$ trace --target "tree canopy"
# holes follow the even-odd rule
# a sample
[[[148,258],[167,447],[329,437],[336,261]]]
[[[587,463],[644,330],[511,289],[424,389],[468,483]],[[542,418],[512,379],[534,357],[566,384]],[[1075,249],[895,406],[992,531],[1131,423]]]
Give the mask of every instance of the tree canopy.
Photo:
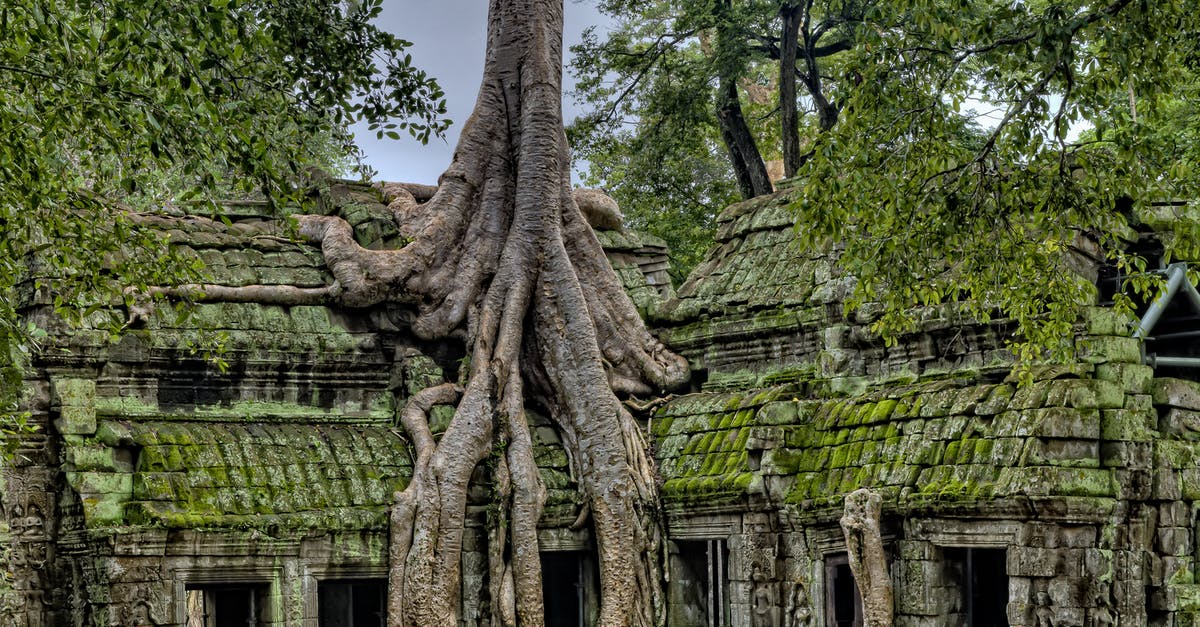
[[[614,167],[634,163],[652,141],[664,160],[712,164],[714,128],[728,126],[725,113],[735,95],[747,112],[757,154],[726,139],[727,174],[765,157],[780,157],[795,178],[797,225],[802,238],[814,247],[837,241],[842,266],[860,280],[852,306],[878,302],[877,329],[890,335],[913,327],[919,307],[963,300],[970,315],[985,319],[999,315],[1018,320],[1028,357],[1071,349],[1069,327],[1081,304],[1093,299],[1092,288],[1066,271],[1067,250],[1087,239],[1128,274],[1137,274],[1145,262],[1123,253],[1130,228],[1153,202],[1197,198],[1194,92],[1199,18],[1184,1],[1149,3],[1130,0],[1035,0],[1006,3],[966,0],[914,0],[892,4],[860,0],[631,2],[611,0],[604,9],[628,14],[605,40],[588,39],[577,64],[583,96],[596,110],[578,130],[583,155],[593,164],[592,176],[622,200],[664,180],[666,168]],[[1187,221],[1176,224],[1167,255],[1196,255]],[[679,94],[688,97],[685,116],[665,117]],[[712,178],[710,187],[752,177],[742,173]],[[1153,277],[1141,277],[1131,287],[1152,289]],[[765,191],[742,182],[743,196]],[[685,207],[689,203],[668,196],[662,201]]]
[[[202,202],[220,195],[256,193],[274,203],[285,202],[308,167],[327,166],[351,154],[347,123],[367,119],[382,135],[404,130],[423,140],[445,129],[444,100],[437,84],[411,64],[404,41],[378,29],[373,22],[381,10],[382,0],[343,3],[336,0],[135,0],[107,3],[80,1],[11,0],[0,7],[0,370],[4,373],[0,407],[6,416],[14,412],[24,354],[37,339],[37,329],[21,322],[15,307],[48,276],[55,277],[54,303],[61,314],[75,319],[122,300],[122,289],[171,284],[194,279],[201,269],[171,256],[158,235],[141,231],[125,219],[126,211]],[[39,266],[33,273],[28,264],[35,257]]]

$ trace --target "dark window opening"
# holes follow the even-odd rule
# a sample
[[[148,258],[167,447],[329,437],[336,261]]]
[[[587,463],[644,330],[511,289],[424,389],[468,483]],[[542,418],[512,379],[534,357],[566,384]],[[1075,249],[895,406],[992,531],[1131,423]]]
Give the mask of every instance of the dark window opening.
[[[947,583],[957,586],[959,591],[956,624],[968,627],[998,627],[1008,625],[1007,613],[1008,595],[1008,577],[1006,571],[1006,551],[1001,549],[963,548],[944,548],[943,553],[946,565]]]
[[[263,624],[263,610],[264,586],[251,584],[217,584],[186,588],[187,627],[256,627]]]
[[[728,591],[728,550],[724,539],[675,542],[678,552],[672,556],[672,577],[670,595],[672,623],[704,627],[725,627],[731,624]]]
[[[387,580],[332,580],[319,582],[318,589],[319,627],[385,627],[387,618],[386,605]]]
[[[595,565],[589,553],[584,551],[549,551],[540,554],[542,578],[545,626],[550,627],[587,627],[596,623],[598,616],[598,599],[596,587],[598,578]]]
[[[825,564],[825,623],[827,627],[860,627],[864,624],[861,597],[845,554],[827,557]]]

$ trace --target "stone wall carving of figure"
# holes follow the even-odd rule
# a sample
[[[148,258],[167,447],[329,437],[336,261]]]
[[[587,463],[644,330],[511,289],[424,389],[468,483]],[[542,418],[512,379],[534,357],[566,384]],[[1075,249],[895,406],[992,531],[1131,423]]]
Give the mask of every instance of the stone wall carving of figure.
[[[1090,613],[1090,623],[1091,627],[1110,627],[1116,624],[1116,621],[1112,611],[1112,603],[1111,587],[1107,584],[1101,584],[1093,596],[1095,607]]]
[[[753,584],[752,599],[753,617],[752,621],[753,627],[769,627],[774,624],[772,608],[773,602],[770,586],[759,564],[754,564],[751,579]]]
[[[812,610],[809,603],[807,592],[803,583],[798,582],[793,584],[788,600],[787,627],[810,627],[812,619]]]
[[[1035,611],[1035,623],[1036,627],[1056,627],[1056,625],[1049,595],[1045,592],[1039,592],[1037,595],[1037,603]]]

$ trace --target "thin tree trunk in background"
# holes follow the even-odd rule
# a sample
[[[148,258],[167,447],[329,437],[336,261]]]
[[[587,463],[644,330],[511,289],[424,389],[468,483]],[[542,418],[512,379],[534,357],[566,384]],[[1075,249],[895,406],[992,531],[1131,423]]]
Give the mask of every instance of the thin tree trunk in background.
[[[717,4],[716,51],[719,79],[716,114],[722,138],[728,150],[741,193],[747,199],[773,192],[773,188],[763,159],[742,110],[737,82],[741,74],[732,64],[728,51],[737,36],[731,23],[732,5],[730,0],[722,0]]]
[[[781,136],[785,178],[795,176],[801,164],[802,158],[799,137],[799,117],[797,107],[796,78],[796,67],[800,21],[800,7],[786,2],[780,11],[782,26],[781,37],[779,102],[781,126]]]

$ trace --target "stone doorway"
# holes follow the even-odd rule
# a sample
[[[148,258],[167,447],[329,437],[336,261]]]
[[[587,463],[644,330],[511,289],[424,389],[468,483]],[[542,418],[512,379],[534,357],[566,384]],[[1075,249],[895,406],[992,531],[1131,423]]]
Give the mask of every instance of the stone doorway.
[[[385,627],[387,618],[386,603],[387,580],[368,579],[366,580],[339,580],[321,581],[318,587],[319,627]]]

